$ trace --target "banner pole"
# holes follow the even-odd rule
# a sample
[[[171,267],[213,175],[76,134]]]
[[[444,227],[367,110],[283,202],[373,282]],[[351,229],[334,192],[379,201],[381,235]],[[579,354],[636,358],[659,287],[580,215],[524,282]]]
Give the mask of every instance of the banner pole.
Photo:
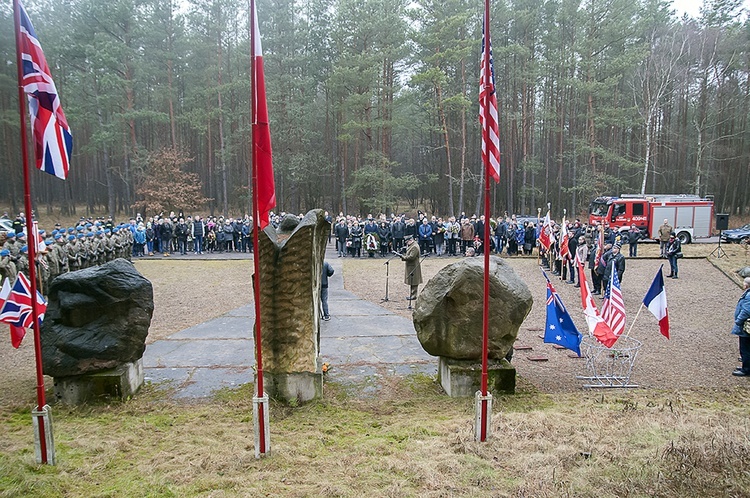
[[[629,335],[633,328],[635,323],[644,307],[644,305],[642,301],[641,304],[636,315],[631,323],[631,325],[628,330],[628,331],[625,335],[625,337],[629,337]]]
[[[23,63],[21,55],[21,30],[20,7],[18,0],[13,0],[16,49],[19,111],[21,130],[21,140],[22,162],[24,182],[24,205],[26,220],[26,230],[28,245],[29,270],[33,324],[34,348],[36,367],[36,378],[37,408],[31,412],[35,430],[36,458],[38,463],[54,465],[54,447],[51,429],[51,414],[49,408],[46,404],[41,350],[40,333],[37,304],[36,261],[36,240],[32,241],[33,233],[32,207],[31,200],[27,145],[28,141],[25,114],[25,94],[23,82]]]
[[[268,396],[264,393],[263,378],[261,331],[260,276],[260,260],[259,233],[261,223],[258,198],[258,183],[257,150],[254,136],[257,124],[256,83],[257,72],[255,67],[256,57],[255,51],[256,43],[256,21],[255,0],[250,0],[250,7],[251,41],[250,45],[251,57],[250,75],[251,83],[250,95],[251,103],[251,127],[253,135],[251,142],[252,181],[253,233],[254,253],[253,257],[254,269],[253,288],[255,311],[255,319],[254,336],[256,360],[256,384],[257,392],[253,399],[255,442],[255,457],[259,458],[270,452],[270,429],[267,424],[268,416]]]
[[[490,223],[490,176],[489,171],[485,171],[484,227],[483,240],[484,271],[483,288],[482,352],[481,396],[478,392],[476,398],[480,413],[479,422],[479,427],[475,428],[475,438],[482,442],[488,440],[490,429],[491,405],[491,396],[488,392],[488,350],[489,298],[489,275],[490,253],[489,239]],[[485,0],[484,25],[484,45],[483,49],[485,54],[484,63],[485,80],[484,84],[488,85],[491,78],[490,59],[490,35],[489,0]],[[482,132],[488,135],[485,139],[489,142],[489,130],[491,95],[489,89],[485,90],[484,120],[485,126]],[[482,166],[487,170],[487,165]]]

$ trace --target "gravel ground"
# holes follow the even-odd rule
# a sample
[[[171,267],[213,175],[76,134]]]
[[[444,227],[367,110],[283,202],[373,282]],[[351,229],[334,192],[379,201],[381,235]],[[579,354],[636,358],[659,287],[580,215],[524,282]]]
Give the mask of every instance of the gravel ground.
[[[659,332],[657,322],[647,310],[640,312],[630,336],[643,342],[630,380],[644,388],[674,389],[713,388],[748,384],[748,379],[731,377],[731,372],[737,365],[738,349],[736,337],[730,335],[734,308],[741,291],[738,286],[703,258],[691,259],[695,245],[685,249],[687,257],[680,262],[680,280],[666,279],[672,339],[667,341]],[[135,266],[154,283],[156,308],[148,343],[217,316],[251,301],[248,283],[252,265],[250,261],[206,260],[177,261],[173,260],[138,261]],[[574,375],[584,372],[585,360],[570,357],[568,350],[557,350],[538,337],[544,328],[546,289],[536,258],[510,258],[511,265],[529,287],[534,299],[533,309],[522,326],[516,345],[532,346],[532,351],[516,351],[513,362],[520,376],[544,392],[574,391],[581,388]],[[389,302],[381,302],[385,296],[386,276],[384,260],[379,258],[344,258],[345,287],[362,298],[378,304],[406,318],[412,318],[405,299],[409,289],[403,283],[403,265],[397,258],[389,265]],[[0,341],[0,405],[28,406],[35,398],[35,384],[33,342],[28,335],[19,351],[11,348],[6,331],[6,339]],[[628,259],[622,287],[628,316],[628,329],[662,260],[652,258]],[[554,283],[580,331],[585,335],[587,331],[580,305],[580,293],[572,286],[553,279]],[[442,268],[458,259],[431,257],[422,264],[425,283]],[[642,255],[653,255],[656,248],[652,245],[640,249]],[[549,360],[543,362],[529,361],[528,356],[543,356]],[[45,378],[48,389],[52,386],[51,378]]]
[[[686,258],[680,261],[680,279],[665,279],[671,328],[671,340],[660,335],[656,319],[644,308],[636,320],[630,336],[642,342],[630,381],[644,388],[672,389],[713,388],[748,384],[747,379],[732,377],[731,372],[738,364],[738,340],[730,334],[734,309],[741,292],[737,285],[703,258],[694,259]],[[516,350],[513,361],[519,375],[544,392],[563,392],[581,389],[581,382],[574,377],[586,371],[586,360],[570,357],[570,351],[556,349],[550,344],[544,344],[541,338],[545,324],[546,285],[536,258],[508,258],[514,269],[528,285],[534,299],[532,310],[520,330],[516,345],[532,346],[530,351]],[[385,271],[382,259],[352,259],[344,258],[345,288],[365,299],[379,304],[385,293]],[[629,329],[660,264],[665,263],[665,276],[668,272],[668,262],[657,258],[628,259],[622,285]],[[409,289],[403,282],[403,264],[397,259],[390,264],[389,301],[381,305],[407,318],[412,318],[405,299]],[[588,331],[581,307],[580,290],[551,276],[554,285],[580,331],[586,336]],[[458,259],[430,257],[424,261],[422,270],[424,283],[446,265]],[[638,252],[655,255],[658,247],[651,245]],[[529,360],[532,355],[546,357],[548,361],[538,362]]]

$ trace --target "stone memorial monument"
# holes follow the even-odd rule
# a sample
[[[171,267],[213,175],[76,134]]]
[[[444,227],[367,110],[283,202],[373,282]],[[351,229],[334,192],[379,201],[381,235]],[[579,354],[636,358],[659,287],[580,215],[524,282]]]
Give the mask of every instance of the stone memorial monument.
[[[480,386],[481,374],[483,305],[483,258],[466,258],[444,268],[426,284],[417,300],[413,320],[419,341],[427,353],[439,357],[438,377],[448,396],[473,396]],[[490,257],[490,284],[488,367],[489,389],[493,392],[515,392],[515,370],[506,358],[514,343],[521,325],[530,311],[533,303],[532,296],[524,281],[519,278],[508,263],[498,257]]]
[[[330,225],[321,209],[310,210],[300,221],[296,216],[287,215],[276,229],[269,225],[259,234],[261,326],[261,339],[263,359],[264,388],[270,397],[287,402],[308,401],[322,396],[323,375],[319,364],[321,307],[320,299],[322,268]]]
[[[154,309],[152,284],[125,259],[117,259],[102,265],[64,274],[55,278],[50,285],[47,308],[41,329],[42,356],[44,374],[54,377],[55,398],[65,403],[78,404],[104,396],[110,396],[124,399],[135,393],[144,382],[142,356],[145,350],[145,343]]]

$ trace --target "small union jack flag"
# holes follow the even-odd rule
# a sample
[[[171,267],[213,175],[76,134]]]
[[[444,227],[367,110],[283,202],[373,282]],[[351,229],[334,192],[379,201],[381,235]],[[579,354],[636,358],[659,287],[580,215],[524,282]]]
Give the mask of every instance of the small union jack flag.
[[[26,95],[27,93],[33,140],[35,145],[35,155],[37,168],[62,179],[67,179],[72,148],[72,136],[53,80],[45,57],[32,25],[23,5],[19,2],[20,23],[19,34],[22,69],[22,85]]]
[[[7,298],[0,311],[0,322],[4,322],[17,327],[29,328],[33,326],[33,319],[31,295],[31,285],[27,277],[23,273],[19,273],[15,283],[13,285]],[[47,304],[42,294],[37,291],[37,313],[40,323],[43,319]]]

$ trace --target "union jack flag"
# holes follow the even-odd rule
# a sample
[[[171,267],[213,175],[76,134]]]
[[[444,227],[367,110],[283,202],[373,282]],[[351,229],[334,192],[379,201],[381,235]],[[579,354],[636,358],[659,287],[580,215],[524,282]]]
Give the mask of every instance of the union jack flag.
[[[480,103],[480,122],[482,130],[482,158],[488,173],[496,183],[500,181],[500,154],[498,115],[491,42],[489,35],[489,29],[485,26],[487,19],[483,23],[483,28],[479,99]],[[489,73],[486,71],[489,66]]]
[[[610,282],[605,292],[601,313],[605,321],[611,328],[613,333],[619,337],[625,329],[626,316],[625,312],[623,296],[621,291],[619,277],[616,268],[612,267]]]
[[[31,285],[27,277],[23,273],[19,273],[15,283],[14,283],[8,296],[0,311],[0,322],[4,322],[17,327],[29,328],[33,326],[33,319],[31,295]],[[43,319],[47,304],[42,294],[37,291],[37,313],[40,323]]]
[[[18,49],[21,55],[22,65],[22,86],[27,95],[33,140],[35,145],[36,168],[63,179],[67,179],[72,148],[72,136],[53,80],[45,57],[32,25],[23,5],[18,3],[20,19],[19,35],[20,45]]]

